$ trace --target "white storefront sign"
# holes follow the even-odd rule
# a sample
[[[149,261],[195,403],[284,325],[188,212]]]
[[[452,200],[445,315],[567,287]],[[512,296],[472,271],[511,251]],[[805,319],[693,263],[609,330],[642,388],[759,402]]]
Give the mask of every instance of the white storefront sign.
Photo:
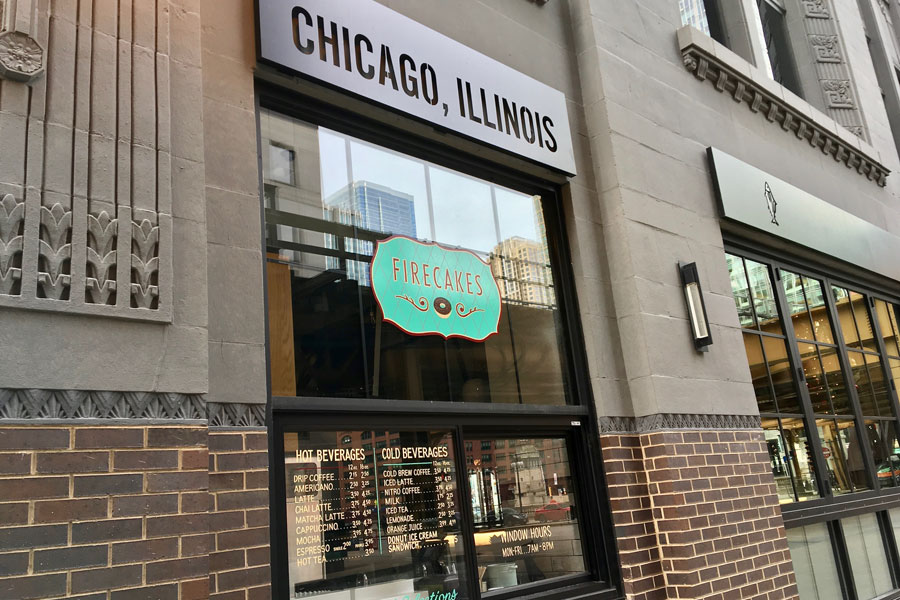
[[[899,237],[738,159],[717,149],[709,148],[708,153],[712,164],[716,187],[723,217],[791,241],[895,280],[900,281],[900,241]]]
[[[570,174],[575,175],[574,153],[564,94],[420,24],[372,0],[258,0],[261,59],[306,75],[429,122]]]

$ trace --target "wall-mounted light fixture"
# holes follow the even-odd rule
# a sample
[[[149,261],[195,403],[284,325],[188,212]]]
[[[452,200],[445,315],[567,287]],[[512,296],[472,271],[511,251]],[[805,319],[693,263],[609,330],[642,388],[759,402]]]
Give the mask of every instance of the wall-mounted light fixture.
[[[711,334],[696,263],[679,263],[679,269],[683,286],[691,327],[694,344],[698,351],[705,352],[713,342]]]

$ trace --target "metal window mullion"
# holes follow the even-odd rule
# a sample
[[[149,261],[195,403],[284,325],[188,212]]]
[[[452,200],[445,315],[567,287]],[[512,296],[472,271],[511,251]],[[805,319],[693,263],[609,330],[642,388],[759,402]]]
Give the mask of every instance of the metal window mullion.
[[[828,497],[832,495],[829,479],[827,475],[828,471],[816,425],[810,398],[803,373],[802,362],[799,355],[799,348],[792,322],[783,315],[790,315],[784,289],[780,275],[780,269],[776,269],[775,285],[773,287],[775,295],[782,317],[782,327],[786,336],[788,357],[793,370],[792,377],[804,413],[802,419],[806,427],[807,440],[811,447],[814,463],[816,484],[821,497]]]
[[[794,496],[794,501],[799,503],[799,495],[797,489],[797,483],[795,480],[795,476],[799,476],[799,474],[795,474],[790,459],[785,463],[788,470],[789,478]],[[776,419],[777,422],[780,439],[785,451],[787,451],[787,445],[785,441],[784,431],[783,429],[781,416]]]
[[[846,548],[846,542],[843,530],[842,524],[838,518],[837,520],[826,522],[829,531],[832,545],[833,554],[838,571],[839,580],[842,587],[843,597],[848,600],[858,600],[855,583],[849,558]]]

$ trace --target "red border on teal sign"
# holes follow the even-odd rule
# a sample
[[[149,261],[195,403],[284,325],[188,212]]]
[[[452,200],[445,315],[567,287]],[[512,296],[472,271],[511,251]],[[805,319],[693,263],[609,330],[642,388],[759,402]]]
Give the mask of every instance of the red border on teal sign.
[[[437,335],[445,339],[458,338],[478,343],[482,343],[494,336],[499,334],[499,325],[502,319],[503,311],[503,302],[499,287],[490,268],[490,264],[469,249],[453,248],[434,242],[424,242],[408,236],[399,234],[394,234],[389,237],[375,242],[375,249],[369,265],[369,273],[372,284],[373,295],[383,320],[392,324],[408,335],[418,337]],[[439,331],[419,332],[413,332],[408,330],[399,323],[385,316],[382,304],[375,289],[373,271],[374,262],[380,245],[398,238],[405,239],[422,246],[436,246],[442,250],[450,252],[467,253],[486,266],[497,291],[497,295],[500,305],[495,330],[483,338],[474,338],[461,334],[454,334],[446,335]]]

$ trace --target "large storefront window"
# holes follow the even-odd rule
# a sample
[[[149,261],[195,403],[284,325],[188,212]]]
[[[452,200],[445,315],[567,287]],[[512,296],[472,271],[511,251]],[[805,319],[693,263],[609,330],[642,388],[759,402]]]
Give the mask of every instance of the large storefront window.
[[[900,446],[897,439],[896,393],[889,380],[896,349],[896,306],[853,289],[786,268],[773,269],[772,265],[733,254],[726,254],[734,298],[743,331],[745,346],[779,496],[785,502],[870,490],[874,481],[880,487],[896,487],[900,478]],[[817,468],[828,475],[820,482],[816,483]],[[817,437],[811,444],[807,431],[814,431]]]
[[[323,128],[314,126],[265,110],[260,114],[263,145],[277,149],[263,154],[269,279],[269,309],[282,326],[271,341],[273,395],[287,396],[320,396],[514,404],[564,405],[572,401],[562,346],[562,328],[541,197],[523,194]],[[411,240],[391,270],[396,289],[378,298],[375,255],[383,242],[400,237]],[[286,148],[297,154],[292,177],[287,176]],[[421,335],[435,326],[444,335]]]
[[[582,403],[572,331],[563,314],[573,306],[566,294],[555,189],[534,181],[528,193],[387,148],[363,126],[365,140],[346,134],[347,124],[320,117],[341,131],[311,124],[262,108],[260,122],[265,216],[269,351],[276,453],[277,506],[273,506],[276,592],[282,597],[333,600],[473,600],[546,594],[561,586],[574,586],[580,598],[611,594],[590,448],[580,430],[591,414]]]

